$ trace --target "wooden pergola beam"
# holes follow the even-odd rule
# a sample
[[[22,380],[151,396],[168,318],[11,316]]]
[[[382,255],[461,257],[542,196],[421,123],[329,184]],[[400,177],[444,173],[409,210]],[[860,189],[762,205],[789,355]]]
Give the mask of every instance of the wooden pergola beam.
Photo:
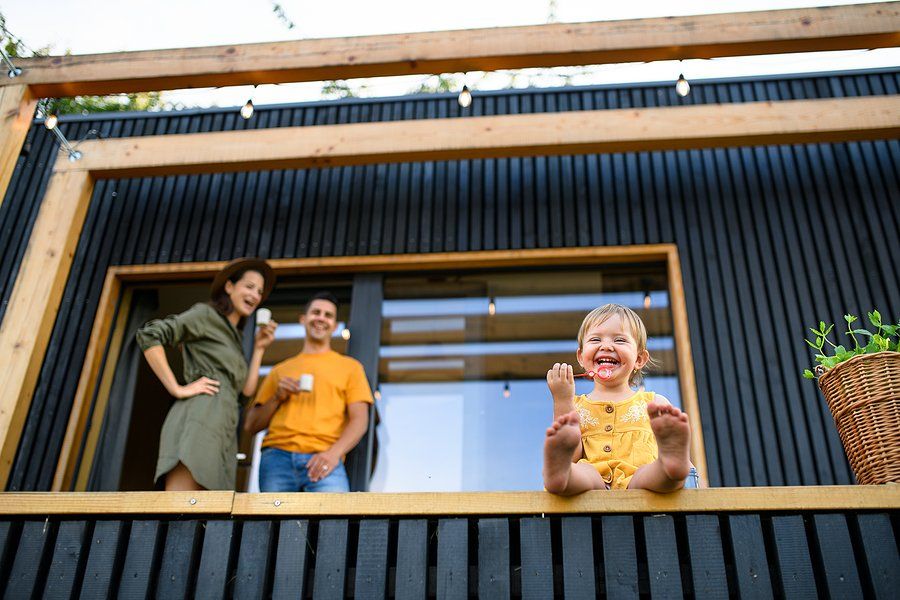
[[[16,61],[25,71],[14,83],[28,85],[36,97],[88,95],[214,86],[294,82],[369,77],[630,62],[872,48],[900,46],[900,3],[884,3],[630,20],[401,34],[89,55],[57,56]],[[13,83],[2,79],[0,86]]]
[[[61,172],[87,171],[97,178],[120,178],[235,171],[311,168],[383,163],[687,149],[778,144],[814,143],[900,137],[900,102],[895,95],[851,98],[568,112],[304,127],[296,127],[85,141],[80,147],[84,158],[74,163],[60,161],[57,167]]]
[[[0,87],[0,204],[2,204],[4,195],[20,155],[22,146],[32,122],[37,100],[26,85],[18,84]]]

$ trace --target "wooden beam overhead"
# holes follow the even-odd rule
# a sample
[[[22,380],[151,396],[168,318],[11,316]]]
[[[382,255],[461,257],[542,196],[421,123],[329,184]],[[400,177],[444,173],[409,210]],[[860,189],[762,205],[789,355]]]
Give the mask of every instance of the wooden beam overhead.
[[[0,85],[27,84],[36,97],[88,95],[201,87],[309,81],[418,74],[561,66],[889,47],[900,46],[900,2],[884,2],[871,4],[630,20],[385,35],[88,55],[58,56],[16,60],[25,73],[11,82],[0,78]]]
[[[569,112],[304,127],[296,127],[85,141],[80,147],[84,158],[74,163],[59,161],[59,171],[89,171],[95,178],[119,178],[198,173],[327,167],[382,163],[644,151],[888,139],[900,137],[900,103],[896,95],[851,98]]]

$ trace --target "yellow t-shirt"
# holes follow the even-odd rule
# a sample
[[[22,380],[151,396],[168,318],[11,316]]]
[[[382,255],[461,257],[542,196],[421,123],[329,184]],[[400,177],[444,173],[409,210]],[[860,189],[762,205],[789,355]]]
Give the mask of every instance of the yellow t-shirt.
[[[291,452],[312,453],[326,450],[339,438],[347,423],[347,405],[356,402],[373,403],[372,393],[362,365],[356,360],[333,351],[324,353],[310,354],[301,353],[276,365],[266,377],[257,392],[254,402],[263,405],[275,395],[280,377],[300,378],[304,374],[313,375],[313,388],[311,392],[301,392],[291,395],[274,414],[263,442],[264,447],[274,447]]]

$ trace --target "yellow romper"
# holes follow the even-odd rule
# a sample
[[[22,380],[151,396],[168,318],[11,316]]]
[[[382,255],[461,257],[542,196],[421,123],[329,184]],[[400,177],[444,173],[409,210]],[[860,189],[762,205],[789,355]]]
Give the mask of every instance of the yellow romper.
[[[626,489],[637,468],[655,461],[658,456],[658,449],[647,411],[647,404],[654,399],[654,392],[641,391],[626,399],[615,403],[591,401],[586,395],[576,395],[574,404],[580,418],[584,457],[578,463],[591,463],[611,489]]]

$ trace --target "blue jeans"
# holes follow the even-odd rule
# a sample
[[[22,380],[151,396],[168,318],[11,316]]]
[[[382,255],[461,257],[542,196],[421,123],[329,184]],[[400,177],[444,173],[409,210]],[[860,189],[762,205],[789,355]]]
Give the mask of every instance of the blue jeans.
[[[261,492],[349,492],[349,481],[343,463],[339,462],[330,474],[316,482],[311,481],[307,472],[306,465],[313,455],[306,453],[295,453],[272,447],[262,449],[259,471],[259,486]]]

